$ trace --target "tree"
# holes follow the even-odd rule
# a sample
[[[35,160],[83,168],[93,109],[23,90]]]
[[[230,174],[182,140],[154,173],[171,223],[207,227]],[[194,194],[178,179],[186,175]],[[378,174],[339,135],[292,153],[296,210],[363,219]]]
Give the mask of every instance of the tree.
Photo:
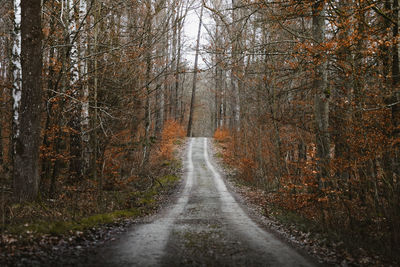
[[[319,161],[318,165],[320,170],[319,175],[320,178],[327,178],[328,174],[328,167],[330,150],[329,127],[329,100],[330,94],[327,85],[327,60],[322,53],[322,49],[318,50],[318,47],[325,42],[325,26],[324,15],[325,5],[324,1],[317,1],[312,4],[312,35],[316,52],[315,51],[314,60],[313,89],[315,90],[314,107],[315,116],[316,134],[317,157]],[[322,184],[321,179],[320,181],[320,187]]]
[[[20,60],[21,64],[21,89],[20,93],[14,93],[14,118],[15,122],[14,133],[14,149],[13,170],[15,197],[18,201],[31,200],[36,198],[39,188],[39,157],[40,135],[41,111],[42,101],[41,97],[42,85],[41,81],[42,61],[42,57],[41,42],[42,38],[41,21],[41,0],[35,0],[23,1],[15,0],[15,16],[16,26],[20,21],[21,29],[21,56]],[[16,34],[18,37],[18,30]]]
[[[190,103],[189,118],[187,130],[187,136],[190,137],[192,136],[192,129],[193,119],[195,99],[197,81],[198,67],[198,59],[200,46],[201,26],[202,28],[203,11],[204,5],[201,6],[201,7],[199,19],[198,34],[197,32],[196,50],[195,55],[194,70],[192,88],[191,102]]]

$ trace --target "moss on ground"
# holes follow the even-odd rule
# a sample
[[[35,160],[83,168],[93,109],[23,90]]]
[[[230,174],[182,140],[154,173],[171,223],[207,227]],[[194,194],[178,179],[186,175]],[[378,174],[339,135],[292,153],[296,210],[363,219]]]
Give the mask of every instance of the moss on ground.
[[[44,234],[61,235],[67,234],[71,231],[84,231],[98,226],[115,222],[121,219],[134,218],[150,213],[153,210],[158,206],[158,198],[161,194],[165,194],[175,186],[179,180],[179,177],[175,175],[167,175],[158,179],[158,182],[156,183],[150,188],[144,191],[131,192],[129,195],[129,199],[134,199],[134,207],[122,210],[117,210],[110,212],[97,214],[74,220],[57,221],[47,220],[43,220],[31,221],[27,223],[21,223],[3,226],[3,230],[11,234],[26,235],[40,235]],[[48,209],[41,203],[33,202],[35,203],[27,203],[23,208],[34,211],[40,207],[43,209]]]

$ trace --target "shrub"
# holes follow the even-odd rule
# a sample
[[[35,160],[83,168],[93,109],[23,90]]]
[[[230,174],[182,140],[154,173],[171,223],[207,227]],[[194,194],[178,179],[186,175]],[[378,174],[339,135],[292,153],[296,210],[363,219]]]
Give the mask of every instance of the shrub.
[[[180,125],[177,121],[173,120],[169,120],[165,122],[164,127],[162,134],[162,138],[161,142],[160,147],[159,157],[166,159],[172,159],[172,152],[175,145],[179,143],[179,140],[185,137],[185,131],[182,125]]]

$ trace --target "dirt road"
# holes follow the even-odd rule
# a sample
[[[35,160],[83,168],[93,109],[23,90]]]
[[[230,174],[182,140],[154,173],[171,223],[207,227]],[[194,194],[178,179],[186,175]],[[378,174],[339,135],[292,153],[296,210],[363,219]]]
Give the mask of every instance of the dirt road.
[[[155,217],[134,227],[123,236],[103,248],[86,263],[89,265],[118,266],[313,266],[312,262],[265,230],[250,218],[228,190],[215,164],[210,157],[209,139],[204,138],[192,138],[189,142],[185,162],[185,183],[174,204]]]

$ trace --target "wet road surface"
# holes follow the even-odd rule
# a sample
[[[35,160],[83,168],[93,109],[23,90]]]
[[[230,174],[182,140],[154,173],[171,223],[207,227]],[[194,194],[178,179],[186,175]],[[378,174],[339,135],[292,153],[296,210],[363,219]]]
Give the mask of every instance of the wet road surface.
[[[149,221],[136,225],[129,231],[115,241],[100,249],[97,254],[84,265],[109,266],[313,266],[313,263],[273,235],[263,229],[249,217],[228,190],[209,154],[209,140],[205,138],[192,138],[189,142],[184,163],[185,169],[185,183],[174,204]]]

